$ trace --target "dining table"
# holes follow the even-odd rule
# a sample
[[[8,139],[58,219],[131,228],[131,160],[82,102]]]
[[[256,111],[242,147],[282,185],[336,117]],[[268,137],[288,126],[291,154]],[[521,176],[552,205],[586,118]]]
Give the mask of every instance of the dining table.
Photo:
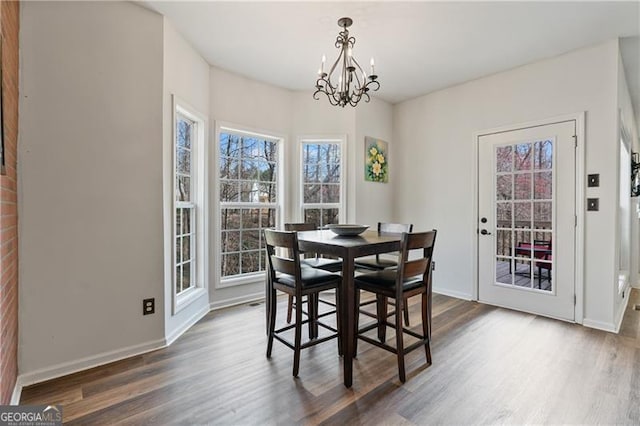
[[[298,242],[301,251],[334,256],[342,259],[342,280],[340,286],[342,305],[338,313],[340,317],[339,324],[340,328],[339,333],[342,340],[343,356],[343,379],[345,387],[350,388],[353,383],[353,360],[355,356],[356,317],[359,313],[359,308],[356,303],[354,279],[355,271],[355,259],[360,257],[397,251],[401,250],[401,242],[402,234],[390,233],[379,233],[373,230],[368,230],[357,236],[343,236],[337,235],[330,230],[318,230],[316,231],[304,231],[298,232]]]

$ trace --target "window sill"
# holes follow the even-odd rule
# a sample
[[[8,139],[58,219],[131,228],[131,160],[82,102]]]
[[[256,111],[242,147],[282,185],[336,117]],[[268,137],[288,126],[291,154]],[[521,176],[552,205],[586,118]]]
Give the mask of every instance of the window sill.
[[[175,296],[175,301],[174,306],[173,315],[175,315],[195,301],[207,293],[205,289],[201,287],[197,287],[188,290],[180,294]]]
[[[260,283],[264,283],[265,279],[265,272],[257,272],[259,273],[246,274],[238,276],[233,277],[221,278],[220,282],[216,286],[217,289],[227,288],[239,286],[244,285]]]

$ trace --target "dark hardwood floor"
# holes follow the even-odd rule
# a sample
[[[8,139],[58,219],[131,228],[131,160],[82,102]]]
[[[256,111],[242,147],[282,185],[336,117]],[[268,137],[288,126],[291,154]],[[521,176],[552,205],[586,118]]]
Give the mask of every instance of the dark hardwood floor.
[[[83,424],[339,424],[521,424],[525,423],[640,424],[640,312],[632,309],[640,300],[640,292],[634,289],[620,334],[616,335],[550,319],[434,294],[433,365],[426,367],[424,351],[414,351],[407,356],[407,382],[402,386],[397,378],[396,356],[360,341],[358,358],[354,363],[354,382],[352,390],[342,385],[341,364],[335,340],[303,351],[299,379],[291,376],[293,352],[275,341],[272,360],[265,359],[264,303],[250,304],[210,313],[170,347],[26,388],[22,392],[22,404],[64,404],[64,422]],[[417,297],[411,306],[412,326],[419,326],[419,310]],[[285,318],[286,299],[280,299],[278,320]]]

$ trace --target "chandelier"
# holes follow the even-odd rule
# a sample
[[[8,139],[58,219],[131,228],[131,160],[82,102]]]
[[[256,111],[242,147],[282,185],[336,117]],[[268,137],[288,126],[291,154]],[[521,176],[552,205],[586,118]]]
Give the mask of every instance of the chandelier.
[[[316,90],[313,95],[314,99],[319,100],[318,93],[324,93],[332,105],[343,107],[347,105],[356,106],[360,100],[370,101],[369,90],[377,91],[380,87],[375,70],[373,57],[370,62],[371,72],[368,77],[351,53],[356,39],[349,35],[348,27],[353,23],[352,18],[344,17],[338,20],[338,24],[342,29],[336,39],[335,45],[340,51],[337,59],[327,74],[324,70],[326,58],[323,54],[321,67],[318,72],[318,78],[316,82]]]

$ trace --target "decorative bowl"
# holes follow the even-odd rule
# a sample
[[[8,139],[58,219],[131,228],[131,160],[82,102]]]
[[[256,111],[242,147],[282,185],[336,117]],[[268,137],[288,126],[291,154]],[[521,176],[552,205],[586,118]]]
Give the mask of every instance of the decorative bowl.
[[[369,225],[349,224],[331,224],[326,226],[334,233],[341,236],[356,236],[360,234],[369,228]]]

